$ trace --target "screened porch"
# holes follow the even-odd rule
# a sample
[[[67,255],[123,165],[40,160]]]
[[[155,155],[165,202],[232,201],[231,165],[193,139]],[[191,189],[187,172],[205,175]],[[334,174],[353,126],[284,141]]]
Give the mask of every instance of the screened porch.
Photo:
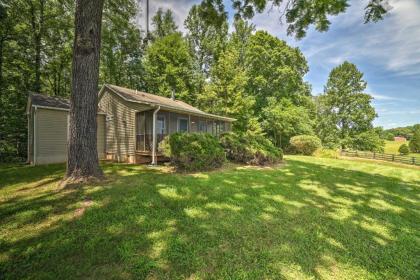
[[[228,122],[216,120],[190,115],[171,112],[160,110],[156,115],[156,121],[155,125],[156,129],[156,148],[159,144],[168,134],[171,134],[177,132],[206,132],[215,135],[219,135],[219,134],[230,130],[230,123]],[[153,148],[153,110],[141,112],[136,113],[136,151],[143,153],[152,152]]]

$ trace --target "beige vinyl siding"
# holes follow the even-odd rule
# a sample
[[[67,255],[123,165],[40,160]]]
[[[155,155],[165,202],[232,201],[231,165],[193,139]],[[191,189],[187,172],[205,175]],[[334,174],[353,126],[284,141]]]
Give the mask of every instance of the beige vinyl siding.
[[[37,108],[35,115],[35,151],[36,155],[35,164],[44,164],[65,162],[67,158],[68,122],[68,111],[60,110]],[[105,116],[101,115],[98,115],[98,131],[97,135],[98,147],[98,157],[103,160],[105,156],[104,152],[105,150],[105,131],[104,127],[105,121]]]
[[[117,95],[105,90],[100,98],[98,106],[102,111],[106,112],[107,117],[105,127],[106,125],[106,153],[113,155],[115,159],[122,161],[126,160],[128,156],[135,156],[135,136],[136,138],[135,116],[136,112],[139,112],[152,109],[150,106],[128,102]]]

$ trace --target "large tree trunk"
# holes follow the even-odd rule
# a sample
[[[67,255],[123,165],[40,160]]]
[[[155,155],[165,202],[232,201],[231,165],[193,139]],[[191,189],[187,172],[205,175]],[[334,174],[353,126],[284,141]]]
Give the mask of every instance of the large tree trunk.
[[[98,179],[103,177],[102,171],[99,165],[97,150],[97,111],[99,68],[101,27],[103,4],[104,0],[77,0],[76,4],[75,23],[75,36],[73,52],[72,71],[72,79],[69,139],[67,170],[67,182],[84,182],[94,179]]]

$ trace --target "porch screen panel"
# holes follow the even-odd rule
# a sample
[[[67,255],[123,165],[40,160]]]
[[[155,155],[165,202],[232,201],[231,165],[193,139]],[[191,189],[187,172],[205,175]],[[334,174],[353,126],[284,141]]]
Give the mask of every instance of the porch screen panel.
[[[146,124],[145,119],[145,112],[141,112],[136,114],[136,150],[141,151],[145,151],[146,149],[146,133],[145,128]]]
[[[145,113],[145,120],[146,142],[146,151],[151,151],[152,149],[152,145],[153,137],[152,139],[153,121],[153,113],[152,111],[148,111],[146,112]]]
[[[190,132],[197,132],[199,131],[198,127],[199,123],[199,118],[195,116],[191,116],[190,119],[191,120],[190,127]]]

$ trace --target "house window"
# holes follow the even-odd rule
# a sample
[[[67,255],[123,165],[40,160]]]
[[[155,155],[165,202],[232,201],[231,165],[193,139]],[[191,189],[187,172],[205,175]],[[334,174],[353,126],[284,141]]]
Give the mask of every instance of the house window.
[[[188,132],[188,119],[184,118],[178,118],[178,132]]]
[[[201,121],[201,119],[198,123],[198,131],[201,132],[206,132],[207,130],[207,126],[206,121]]]
[[[157,116],[156,125],[156,129],[157,129],[156,133],[159,134],[165,134],[166,130],[166,123],[165,116],[159,115]]]

